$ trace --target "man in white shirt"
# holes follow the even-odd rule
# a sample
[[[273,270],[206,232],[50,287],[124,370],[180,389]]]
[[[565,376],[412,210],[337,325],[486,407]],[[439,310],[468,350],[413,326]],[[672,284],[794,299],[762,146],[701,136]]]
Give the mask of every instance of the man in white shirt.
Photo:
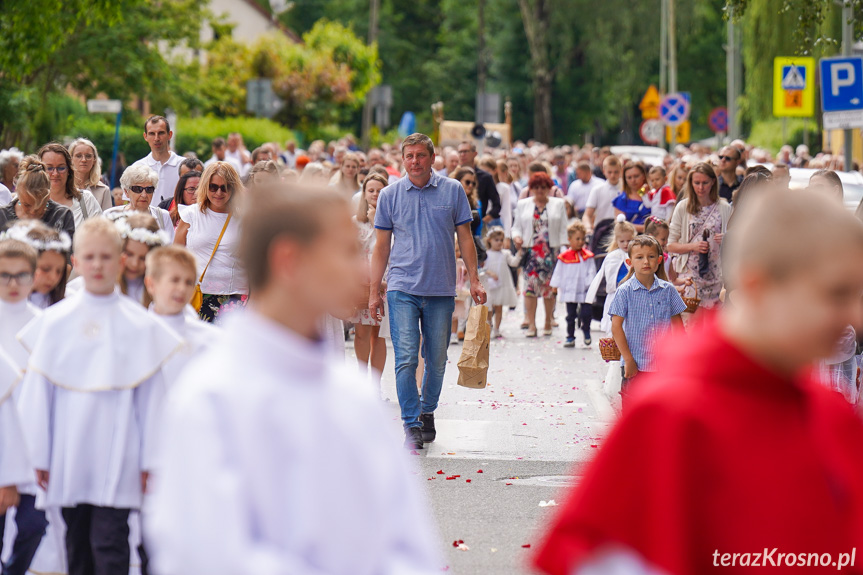
[[[213,154],[204,164],[205,169],[215,162],[220,161],[227,162],[233,166],[238,173],[242,176],[242,167],[239,161],[236,158],[228,156],[226,142],[223,138],[219,137],[213,140],[211,147]]]
[[[179,167],[184,158],[174,153],[170,148],[170,142],[173,135],[166,117],[155,115],[147,119],[145,123],[144,138],[150,146],[151,153],[134,163],[133,166],[141,164],[148,166],[158,174],[158,184],[151,200],[151,205],[156,206],[166,198],[172,198],[179,178]]]
[[[245,147],[241,133],[233,132],[228,135],[227,144],[227,148],[225,155],[231,162],[239,166],[238,171],[243,178],[251,167],[251,155]]]
[[[615,212],[612,202],[620,193],[619,185],[622,172],[622,166],[619,159],[615,156],[607,156],[603,162],[603,172],[606,178],[605,185],[597,185],[591,191],[587,200],[583,219],[589,233],[602,222],[615,219]]]
[[[587,206],[588,199],[592,190],[605,182],[593,176],[589,162],[580,162],[576,167],[575,173],[576,178],[569,187],[567,194],[567,198],[573,206],[579,217],[583,215]]]

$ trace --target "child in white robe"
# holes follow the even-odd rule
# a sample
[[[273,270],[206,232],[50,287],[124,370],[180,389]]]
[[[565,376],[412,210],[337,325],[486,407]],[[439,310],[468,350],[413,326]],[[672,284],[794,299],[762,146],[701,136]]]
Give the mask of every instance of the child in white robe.
[[[131,509],[140,508],[153,458],[151,438],[164,392],[161,366],[181,346],[179,338],[138,304],[114,290],[120,269],[122,240],[114,224],[100,217],[85,221],[75,234],[73,263],[83,279],[84,290],[53,306],[26,327],[19,337],[31,354],[19,401],[25,435],[40,487],[46,491],[43,507],[60,507],[67,527],[66,548],[70,575],[128,575],[130,560],[128,517]]]
[[[202,321],[189,305],[196,285],[196,261],[193,254],[181,246],[171,245],[154,249],[146,255],[146,275],[144,281],[148,292],[153,300],[149,310],[151,314],[168,325],[183,341],[183,347],[167,361],[163,368],[166,383],[169,389],[176,383],[182,370],[190,360],[208,348],[220,333],[220,329],[209,323]]]
[[[26,447],[16,407],[12,398],[13,391],[21,378],[20,372],[9,357],[0,350],[0,553],[2,553],[7,510],[19,503],[19,495],[16,485],[32,481],[34,477],[33,468],[28,458]]]
[[[332,575],[433,574],[442,570],[435,551],[440,546],[429,525],[430,512],[422,503],[416,478],[397,446],[374,389],[342,361],[334,361],[319,329],[325,315],[353,305],[362,290],[361,276],[367,263],[358,249],[347,200],[332,190],[260,190],[245,212],[239,256],[248,275],[253,297],[245,312],[234,315],[213,347],[192,361],[170,393],[165,412],[159,463],[143,519],[154,571],[162,575],[264,573]]]
[[[16,334],[37,312],[26,301],[32,287],[38,254],[35,248],[27,243],[14,239],[6,232],[0,238],[0,550],[2,552],[4,536],[8,536],[8,547],[11,551],[3,568],[4,573],[25,574],[46,531],[47,523],[44,511],[34,509],[35,495],[35,474],[26,457],[26,451],[16,406],[17,383],[22,378],[28,354],[15,339]],[[17,513],[6,514],[8,507],[17,507]],[[9,534],[5,529],[7,518],[11,526]]]

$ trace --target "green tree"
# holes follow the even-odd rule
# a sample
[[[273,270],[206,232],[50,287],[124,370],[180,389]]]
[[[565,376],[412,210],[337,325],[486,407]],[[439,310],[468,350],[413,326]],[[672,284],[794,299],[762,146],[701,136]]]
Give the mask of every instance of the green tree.
[[[273,90],[286,104],[276,117],[285,124],[307,131],[315,125],[342,124],[350,118],[351,113],[361,106],[369,89],[380,81],[377,47],[368,46],[349,29],[338,23],[320,20],[311,30],[303,35],[303,44],[294,43],[281,34],[274,34],[263,37],[253,47],[252,65],[255,75],[273,79]]]
[[[4,144],[19,143],[26,146],[57,136],[57,126],[49,101],[52,95],[72,91],[86,98],[104,94],[111,98],[127,100],[134,96],[142,100],[149,99],[157,109],[167,105],[180,109],[198,102],[196,86],[177,72],[185,69],[168,57],[177,48],[197,49],[201,22],[209,14],[198,0],[65,0],[61,2],[38,0],[27,2],[16,0],[3,4],[3,17],[0,21],[0,110],[8,110],[11,114],[0,114],[0,132]],[[28,121],[21,121],[20,114],[27,114]]]

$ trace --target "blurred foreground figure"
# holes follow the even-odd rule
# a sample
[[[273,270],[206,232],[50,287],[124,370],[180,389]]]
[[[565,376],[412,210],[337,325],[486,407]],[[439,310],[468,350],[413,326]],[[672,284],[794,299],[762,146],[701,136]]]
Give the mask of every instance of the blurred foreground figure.
[[[239,253],[253,294],[247,312],[236,314],[209,351],[190,364],[173,389],[166,409],[162,453],[154,478],[154,491],[144,530],[152,558],[153,572],[162,575],[235,575],[239,573],[381,575],[438,573],[440,566],[435,553],[439,547],[406,460],[390,436],[374,387],[332,357],[318,330],[326,313],[336,313],[358,300],[363,262],[347,202],[332,190],[260,189],[246,211]]]
[[[816,202],[802,192],[763,191],[737,213],[723,253],[725,280],[734,290],[731,303],[687,336],[667,341],[655,372],[633,381],[631,407],[625,412],[556,520],[533,562],[544,572],[555,575],[625,573],[701,574],[726,566],[733,572],[750,572],[750,567],[779,566],[782,573],[807,565],[860,574],[863,564],[863,482],[863,423],[839,394],[825,387],[812,374],[812,364],[833,354],[834,345],[850,322],[859,325],[863,290],[863,225],[834,202]]]

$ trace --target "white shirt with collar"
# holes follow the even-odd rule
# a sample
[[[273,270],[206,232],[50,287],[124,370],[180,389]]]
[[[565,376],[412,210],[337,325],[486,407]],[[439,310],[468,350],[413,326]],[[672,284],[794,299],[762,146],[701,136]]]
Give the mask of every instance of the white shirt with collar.
[[[567,197],[576,210],[582,212],[586,209],[588,200],[592,189],[606,182],[592,175],[589,181],[585,183],[577,177],[568,188]]]
[[[146,165],[155,171],[158,176],[158,184],[151,200],[151,205],[157,206],[163,200],[167,198],[173,198],[174,194],[179,178],[179,167],[184,158],[170,150],[170,157],[162,164],[153,157],[152,152],[145,157],[135,162],[133,166],[142,164]]]

